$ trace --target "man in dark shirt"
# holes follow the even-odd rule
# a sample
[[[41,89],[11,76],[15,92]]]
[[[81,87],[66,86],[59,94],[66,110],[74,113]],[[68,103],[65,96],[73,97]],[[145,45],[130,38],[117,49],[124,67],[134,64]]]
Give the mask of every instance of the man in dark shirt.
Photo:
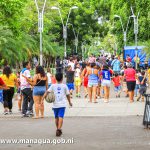
[[[143,76],[139,76],[138,78],[140,85],[139,94],[140,94],[138,98],[137,97],[137,101],[139,101],[142,95],[142,100],[144,103],[144,94],[146,94],[147,87],[146,82],[147,84],[147,80],[145,75],[145,71],[142,71],[141,74]]]
[[[62,62],[59,56],[56,58],[56,73],[62,73]]]
[[[72,71],[72,67],[70,66],[68,66],[68,69],[66,73],[66,81],[68,88],[70,92],[71,97],[72,99],[72,95],[74,88],[74,71]]]

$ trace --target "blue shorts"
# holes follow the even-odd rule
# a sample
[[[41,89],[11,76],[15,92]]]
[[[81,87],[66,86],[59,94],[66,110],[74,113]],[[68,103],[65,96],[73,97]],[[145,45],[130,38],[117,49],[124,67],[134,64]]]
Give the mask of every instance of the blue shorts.
[[[65,110],[67,108],[63,107],[60,107],[62,108],[53,108],[54,114],[56,119],[57,118],[64,118]]]
[[[0,102],[3,103],[3,90],[0,90]]]
[[[116,88],[115,86],[115,92],[117,92],[121,90],[121,86],[117,86]]]
[[[74,83],[67,83],[68,89],[70,90],[74,90]]]
[[[33,89],[33,96],[43,96],[46,91],[46,86],[35,86]]]
[[[50,88],[52,84],[49,83],[48,86],[48,88]]]

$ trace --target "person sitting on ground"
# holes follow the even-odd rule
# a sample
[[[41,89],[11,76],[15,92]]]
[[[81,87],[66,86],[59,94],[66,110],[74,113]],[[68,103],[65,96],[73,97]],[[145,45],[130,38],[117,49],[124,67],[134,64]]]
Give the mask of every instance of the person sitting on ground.
[[[53,84],[45,93],[42,99],[43,102],[45,98],[48,94],[49,93],[54,92],[55,98],[55,100],[53,104],[53,109],[55,117],[56,128],[57,128],[56,132],[56,136],[60,136],[62,135],[62,131],[63,119],[65,114],[65,110],[67,105],[66,100],[67,102],[66,98],[67,96],[68,101],[70,106],[72,106],[72,103],[71,103],[69,90],[67,86],[67,85],[62,83],[63,81],[63,75],[62,73],[58,73],[55,75],[57,82],[57,84]]]

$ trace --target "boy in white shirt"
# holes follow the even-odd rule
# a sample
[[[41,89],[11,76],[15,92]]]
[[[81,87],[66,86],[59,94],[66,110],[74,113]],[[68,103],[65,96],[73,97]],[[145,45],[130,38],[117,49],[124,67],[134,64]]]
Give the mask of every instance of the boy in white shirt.
[[[49,92],[54,92],[55,98],[55,102],[53,104],[53,108],[52,106],[54,113],[55,117],[55,121],[57,129],[56,132],[56,136],[60,136],[62,135],[62,131],[61,129],[63,124],[63,120],[65,112],[65,111],[67,104],[67,99],[68,101],[70,106],[72,106],[72,103],[71,103],[69,90],[67,86],[67,85],[62,83],[63,79],[63,75],[62,73],[58,73],[55,75],[56,81],[57,79],[57,84],[55,84],[51,85],[51,86],[44,95],[42,99],[43,102],[45,98]]]

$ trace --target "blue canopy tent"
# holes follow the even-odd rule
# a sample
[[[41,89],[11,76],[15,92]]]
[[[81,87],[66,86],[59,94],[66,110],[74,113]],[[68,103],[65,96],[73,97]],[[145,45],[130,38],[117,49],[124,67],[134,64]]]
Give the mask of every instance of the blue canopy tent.
[[[145,46],[136,46],[138,47],[134,46],[128,46],[124,47],[124,59],[126,59],[126,56],[129,55],[131,55],[129,56],[133,59],[136,54],[136,50],[137,52],[137,54],[140,59],[140,61],[145,61],[146,57],[146,53],[143,51],[144,47]]]
[[[136,46],[138,47],[134,46],[128,46],[124,47],[124,58],[125,60],[127,55],[128,55],[132,58],[132,62],[136,54],[137,52],[137,54],[140,59],[140,64],[143,65],[144,65],[146,57],[146,54],[143,49],[144,49],[144,46]],[[150,65],[150,57],[148,61],[149,67]]]

